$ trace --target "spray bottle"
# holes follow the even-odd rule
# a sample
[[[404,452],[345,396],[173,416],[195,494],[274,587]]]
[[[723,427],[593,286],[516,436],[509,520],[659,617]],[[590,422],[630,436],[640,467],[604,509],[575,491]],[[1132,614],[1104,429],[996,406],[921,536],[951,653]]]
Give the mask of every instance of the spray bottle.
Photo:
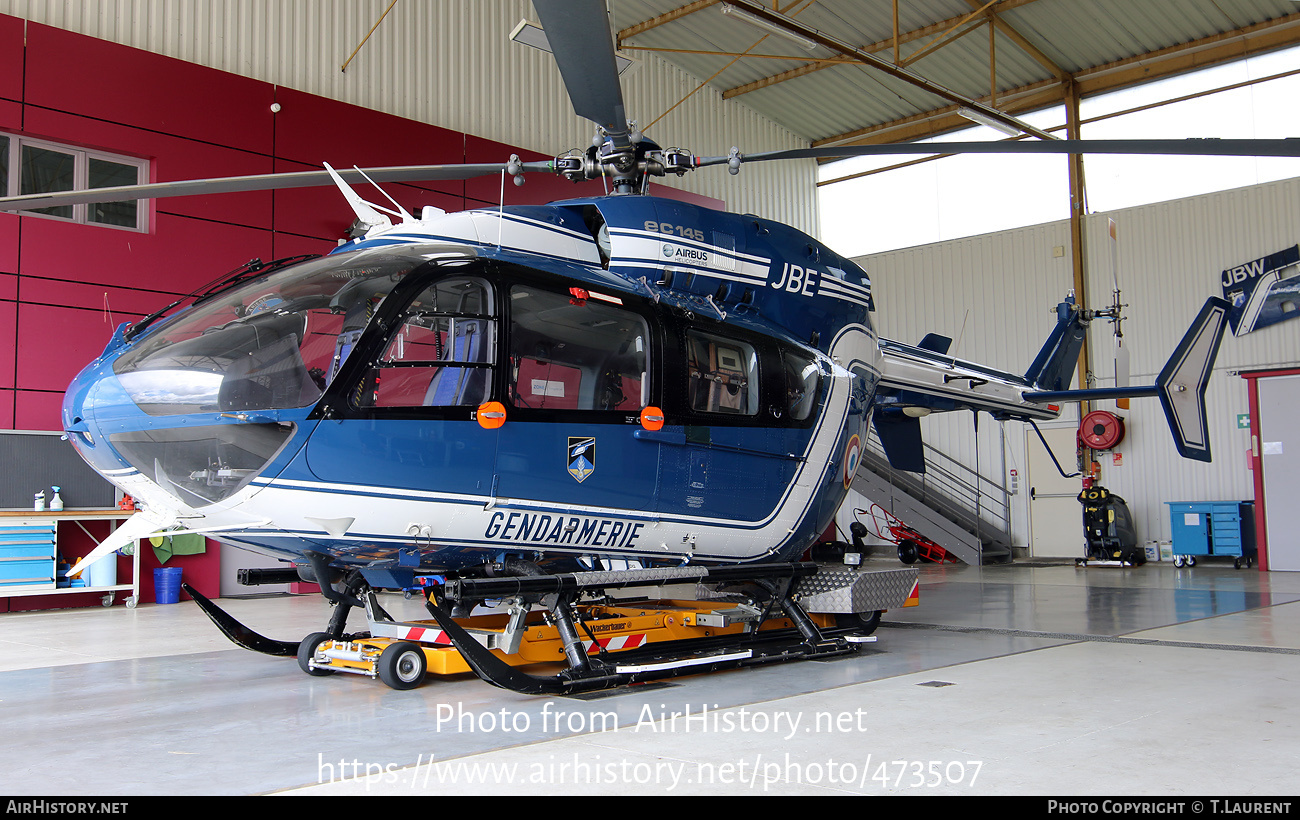
[[[64,508],[64,503],[60,495],[60,487],[56,485],[52,486],[53,494],[50,504],[50,509],[53,511],[62,511]]]

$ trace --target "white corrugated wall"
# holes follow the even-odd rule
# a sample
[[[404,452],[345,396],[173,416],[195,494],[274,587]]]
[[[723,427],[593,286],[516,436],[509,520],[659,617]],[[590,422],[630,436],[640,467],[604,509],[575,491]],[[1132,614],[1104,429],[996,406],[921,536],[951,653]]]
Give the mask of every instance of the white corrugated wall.
[[[1221,271],[1297,244],[1300,239],[1300,180],[1293,179],[1114,212],[1119,238],[1119,281],[1126,307],[1125,340],[1131,352],[1133,384],[1152,383],[1170,351],[1208,295],[1222,296]],[[1239,337],[1225,335],[1206,397],[1214,463],[1205,466],[1176,456],[1158,401],[1133,401],[1125,417],[1130,436],[1119,448],[1124,454],[1123,466],[1106,468],[1109,459],[1102,457],[1104,484],[1128,500],[1138,520],[1140,537],[1167,541],[1171,535],[1166,501],[1250,500],[1254,493],[1247,458],[1250,431],[1237,428],[1236,416],[1248,412],[1247,386],[1238,371],[1300,364],[1300,324],[1289,322]],[[1089,298],[1095,307],[1110,303],[1111,278],[1105,216],[1089,220],[1088,246],[1092,267]],[[1108,325],[1092,327],[1093,369],[1100,385],[1113,384],[1112,341]]]
[[[1089,304],[1096,309],[1110,304],[1112,283],[1107,217],[1116,219],[1119,237],[1119,274],[1125,307],[1125,341],[1131,352],[1132,384],[1150,384],[1206,298],[1221,295],[1220,271],[1295,245],[1300,239],[1300,178],[1089,216],[1085,242],[1089,273]],[[929,331],[953,336],[955,355],[1023,373],[1053,325],[1052,308],[1071,287],[1068,222],[1058,222],[858,258],[870,274],[877,299],[876,323],[882,335],[914,344]],[[1158,399],[1133,400],[1129,411],[1120,412],[1128,426],[1121,467],[1102,454],[1101,484],[1128,500],[1141,541],[1170,539],[1167,501],[1249,500],[1253,493],[1246,457],[1249,431],[1237,429],[1236,414],[1248,412],[1246,386],[1238,371],[1300,364],[1300,322],[1288,322],[1241,337],[1225,336],[1206,397],[1214,461],[1210,465],[1183,459],[1176,454]],[[923,419],[926,440],[973,466],[975,446],[970,413]],[[1089,330],[1093,372],[1099,386],[1114,383],[1111,325],[1100,320]],[[980,416],[981,472],[997,473],[999,444],[997,424]],[[1025,474],[1024,425],[1007,423],[1007,466]],[[1016,545],[1029,544],[1027,485],[1012,503]],[[1078,414],[1070,412],[1064,425],[1075,426]],[[1094,406],[1114,410],[1113,401]]]
[[[344,73],[339,68],[389,6],[388,0],[0,0],[0,12],[342,101],[553,155],[588,145],[594,128],[574,115],[550,55],[509,41],[509,32],[522,18],[537,19],[528,0],[399,0]],[[733,144],[748,153],[808,146],[806,142],[734,101],[724,102],[716,91],[706,88],[692,95],[646,133],[662,145],[686,148],[699,156],[726,155]],[[812,234],[817,230],[815,171],[812,161],[753,164],[734,177],[721,168],[701,170],[670,184],[725,201],[729,208],[784,221]],[[697,88],[700,82],[650,53],[623,76],[626,109],[644,128]]]

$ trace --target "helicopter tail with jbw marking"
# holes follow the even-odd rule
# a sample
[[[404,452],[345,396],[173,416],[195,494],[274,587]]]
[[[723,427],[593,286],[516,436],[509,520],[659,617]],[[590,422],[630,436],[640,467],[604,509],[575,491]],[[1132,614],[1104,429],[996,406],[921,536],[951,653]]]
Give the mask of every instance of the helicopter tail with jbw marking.
[[[1032,421],[1057,418],[1062,404],[1069,402],[1159,396],[1178,451],[1183,457],[1204,461],[1211,460],[1204,396],[1231,307],[1224,299],[1209,298],[1157,378],[1155,385],[1073,390],[1068,389],[1086,333],[1088,316],[1069,299],[1058,305],[1058,322],[1028,371],[1022,376],[947,356],[942,337],[929,336],[917,347],[881,338],[883,369],[873,423],[893,469],[925,472],[920,418],[932,413],[958,410],[985,411],[1000,420]]]

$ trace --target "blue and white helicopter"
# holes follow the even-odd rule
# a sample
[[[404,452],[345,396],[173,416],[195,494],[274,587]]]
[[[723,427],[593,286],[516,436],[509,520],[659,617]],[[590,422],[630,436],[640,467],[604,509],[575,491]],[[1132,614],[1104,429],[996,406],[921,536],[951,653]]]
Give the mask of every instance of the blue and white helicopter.
[[[348,610],[370,604],[369,591],[431,585],[430,612],[483,677],[521,691],[570,691],[643,679],[566,650],[571,667],[548,682],[504,670],[453,619],[484,600],[510,598],[544,604],[568,641],[583,629],[570,607],[586,591],[684,578],[734,583],[758,605],[779,608],[799,626],[780,653],[802,658],[852,643],[807,623],[789,590],[793,578],[814,571],[798,560],[820,539],[846,495],[872,422],[895,468],[920,470],[920,416],[962,408],[1025,421],[1055,418],[1061,402],[1112,396],[1160,395],[1182,455],[1210,459],[1203,395],[1229,306],[1209,300],[1154,386],[1095,391],[1068,390],[1090,315],[1066,299],[1047,343],[1024,376],[948,357],[940,336],[914,346],[877,338],[870,279],[860,266],[786,224],[646,195],[648,178],[726,164],[734,174],[743,162],[862,153],[934,153],[934,146],[906,145],[701,158],[657,145],[627,127],[601,2],[535,0],[577,113],[600,126],[599,145],[540,163],[328,171],[358,215],[357,236],[325,257],[251,265],[188,300],[118,329],[103,352],[68,388],[62,415],[67,437],[91,466],[143,507],[73,570],[153,533],[196,532],[288,562],[292,576],[317,581],[337,608],[319,640],[344,637]],[[414,214],[365,202],[346,181],[465,178],[504,171],[609,179],[613,194],[546,205]],[[1175,153],[1300,153],[1292,142],[1043,143],[945,144],[941,150],[1143,151]],[[322,173],[159,184],[75,194],[81,202],[321,184]],[[271,641],[246,629],[194,594],[237,643],[274,654],[299,655],[300,642]],[[6,210],[43,206],[51,196],[0,201]]]

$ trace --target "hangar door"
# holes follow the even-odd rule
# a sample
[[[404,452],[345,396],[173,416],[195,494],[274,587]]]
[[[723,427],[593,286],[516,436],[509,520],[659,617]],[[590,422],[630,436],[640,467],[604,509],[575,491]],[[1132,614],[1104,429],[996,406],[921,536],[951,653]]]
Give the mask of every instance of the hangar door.
[[[1258,379],[1260,448],[1263,474],[1269,570],[1300,571],[1300,540],[1294,534],[1300,531],[1300,506],[1294,503],[1300,488],[1300,427],[1294,423],[1295,408],[1300,405],[1300,376],[1293,375]]]

